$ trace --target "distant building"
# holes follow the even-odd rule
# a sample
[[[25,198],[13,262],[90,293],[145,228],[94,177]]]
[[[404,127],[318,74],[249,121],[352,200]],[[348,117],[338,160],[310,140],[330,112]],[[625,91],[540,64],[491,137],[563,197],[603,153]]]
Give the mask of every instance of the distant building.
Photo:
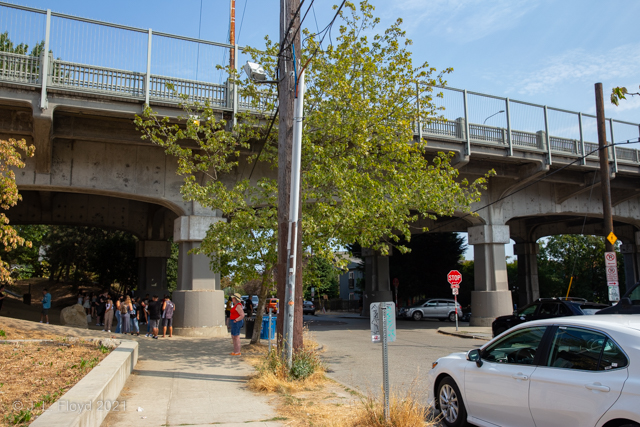
[[[348,265],[348,271],[340,275],[339,280],[340,298],[344,300],[356,300],[360,299],[361,293],[361,286],[357,286],[361,283],[363,283],[364,277],[363,271],[359,270],[360,264],[361,261],[358,258],[348,257],[349,262]]]

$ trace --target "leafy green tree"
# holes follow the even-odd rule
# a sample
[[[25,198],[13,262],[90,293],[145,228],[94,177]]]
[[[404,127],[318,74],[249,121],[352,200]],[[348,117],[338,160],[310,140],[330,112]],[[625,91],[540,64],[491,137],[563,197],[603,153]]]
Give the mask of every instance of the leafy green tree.
[[[21,225],[15,227],[18,235],[27,241],[31,242],[31,246],[19,246],[7,254],[7,261],[11,267],[12,277],[16,279],[24,279],[34,277],[42,277],[43,273],[43,269],[40,257],[40,252],[44,239],[50,227],[46,225]]]
[[[310,256],[303,272],[303,277],[304,299],[311,299],[311,287],[315,288],[315,295],[326,295],[330,299],[339,297],[339,278],[341,270],[336,267],[333,262],[321,257]]]
[[[28,157],[33,157],[35,150],[35,146],[27,144],[24,139],[18,140],[11,138],[7,139],[0,139],[0,209],[7,210],[18,203],[22,198],[18,192],[17,186],[15,182],[15,169],[24,168],[25,164],[22,158],[21,152]],[[0,244],[4,249],[5,254],[0,259],[0,282],[12,283],[11,268],[7,260],[8,253],[20,247],[31,247],[31,242],[21,237],[15,229],[9,224],[9,220],[4,212],[0,212]]]
[[[598,302],[608,302],[608,296],[604,258],[605,246],[602,237],[587,235],[556,235],[542,241],[540,251],[538,255],[538,274],[541,297],[555,297],[566,296],[571,281],[570,296],[579,297]],[[618,271],[620,283],[624,283],[623,257],[618,254]]]
[[[373,16],[373,7],[365,0],[358,7],[349,1],[339,15],[340,26],[333,43],[321,49],[319,38],[306,32],[304,50],[295,54],[306,65],[306,91],[302,148],[301,209],[302,247],[319,257],[344,268],[346,260],[334,257],[335,250],[354,242],[386,254],[390,244],[403,253],[409,250],[400,240],[410,241],[413,223],[420,217],[450,216],[455,212],[468,212],[470,203],[478,201],[487,177],[471,182],[458,179],[458,170],[450,165],[452,155],[441,153],[430,159],[425,154],[426,141],[414,141],[413,126],[415,120],[429,121],[439,114],[433,100],[435,85],[446,83],[444,76],[450,69],[440,73],[426,63],[414,66],[409,49],[410,44],[399,20],[384,31],[377,30],[379,19]],[[277,167],[277,130],[270,129],[261,117],[276,114],[276,88],[264,89],[245,79],[242,83],[241,94],[251,99],[255,108],[262,108],[261,114],[240,114],[237,126],[232,131],[224,120],[219,120],[212,106],[184,103],[185,117],[178,123],[160,117],[148,108],[135,122],[145,138],[163,147],[167,153],[177,158],[179,174],[185,177],[182,192],[184,197],[221,212],[227,221],[213,224],[199,250],[210,256],[212,268],[240,283],[261,278],[264,296],[271,286],[277,258],[277,181],[268,177],[230,181],[222,178],[241,168],[251,170],[256,161],[273,168]],[[279,47],[268,39],[264,50],[250,50],[253,60],[263,65],[268,74],[275,74]],[[253,343],[260,331],[262,307],[258,307],[258,316]],[[249,151],[253,145],[258,153],[242,158],[241,151]],[[420,87],[420,109],[415,105],[416,86]],[[294,337],[294,346],[302,343]]]

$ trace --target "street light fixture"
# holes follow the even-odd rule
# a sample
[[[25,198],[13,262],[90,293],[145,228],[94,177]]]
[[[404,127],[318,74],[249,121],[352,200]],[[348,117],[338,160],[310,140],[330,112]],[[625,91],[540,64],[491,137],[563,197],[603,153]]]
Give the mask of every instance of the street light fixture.
[[[485,122],[490,118],[498,114],[506,112],[504,111],[506,110],[501,110],[489,116],[484,120],[483,125],[487,123]]]
[[[506,112],[504,111],[506,110],[501,110],[489,116],[485,119],[483,123],[483,128],[484,140],[488,140],[487,134],[487,130],[484,126],[485,126],[487,120],[492,117],[498,114]]]

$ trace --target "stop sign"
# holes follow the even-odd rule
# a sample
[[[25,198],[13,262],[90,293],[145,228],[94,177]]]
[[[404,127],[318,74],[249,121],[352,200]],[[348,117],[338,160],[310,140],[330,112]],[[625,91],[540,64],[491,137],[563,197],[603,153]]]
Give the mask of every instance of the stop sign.
[[[447,279],[449,283],[452,287],[459,287],[460,284],[462,280],[462,276],[460,272],[456,270],[453,270],[448,273],[447,278]]]

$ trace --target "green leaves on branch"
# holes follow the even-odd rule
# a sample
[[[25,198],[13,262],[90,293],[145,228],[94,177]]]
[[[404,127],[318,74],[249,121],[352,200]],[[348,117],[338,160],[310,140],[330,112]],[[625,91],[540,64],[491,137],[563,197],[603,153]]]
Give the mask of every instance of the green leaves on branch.
[[[640,95],[640,92],[632,93],[630,93],[626,87],[613,87],[610,99],[612,104],[619,106],[619,100],[622,99],[626,99],[626,95],[637,96],[635,95]]]
[[[332,44],[320,46],[320,37],[304,30],[302,52],[295,52],[302,65],[307,64],[302,149],[301,212],[304,249],[319,257],[344,267],[345,259],[333,257],[336,250],[354,242],[387,253],[390,244],[407,251],[399,242],[401,237],[411,239],[412,224],[422,217],[434,218],[469,212],[470,204],[479,200],[481,190],[485,188],[487,175],[471,183],[459,179],[458,172],[450,163],[453,154],[440,153],[429,158],[424,141],[414,142],[415,121],[427,122],[438,118],[441,110],[433,101],[434,96],[443,96],[433,86],[447,84],[444,78],[452,69],[438,71],[427,63],[414,65],[407,38],[399,20],[384,31],[378,31],[379,19],[373,16],[374,8],[366,0],[357,5],[347,1],[336,22],[339,28]],[[272,171],[278,166],[277,125],[268,133],[268,125],[276,111],[277,89],[275,85],[258,87],[246,78],[242,80],[232,72],[231,78],[239,82],[241,98],[253,106],[254,112],[238,115],[238,124],[233,130],[207,105],[184,103],[185,116],[179,122],[160,117],[149,109],[135,121],[145,138],[161,146],[178,161],[178,173],[185,176],[182,192],[184,197],[221,212],[228,221],[213,224],[202,246],[202,251],[212,256],[212,267],[237,279],[238,283],[271,273],[277,257],[277,182]],[[247,49],[253,61],[262,65],[269,76],[276,76],[278,45],[267,39],[262,51]],[[259,163],[256,176],[248,176],[255,162]],[[421,108],[415,103],[418,94]]]

